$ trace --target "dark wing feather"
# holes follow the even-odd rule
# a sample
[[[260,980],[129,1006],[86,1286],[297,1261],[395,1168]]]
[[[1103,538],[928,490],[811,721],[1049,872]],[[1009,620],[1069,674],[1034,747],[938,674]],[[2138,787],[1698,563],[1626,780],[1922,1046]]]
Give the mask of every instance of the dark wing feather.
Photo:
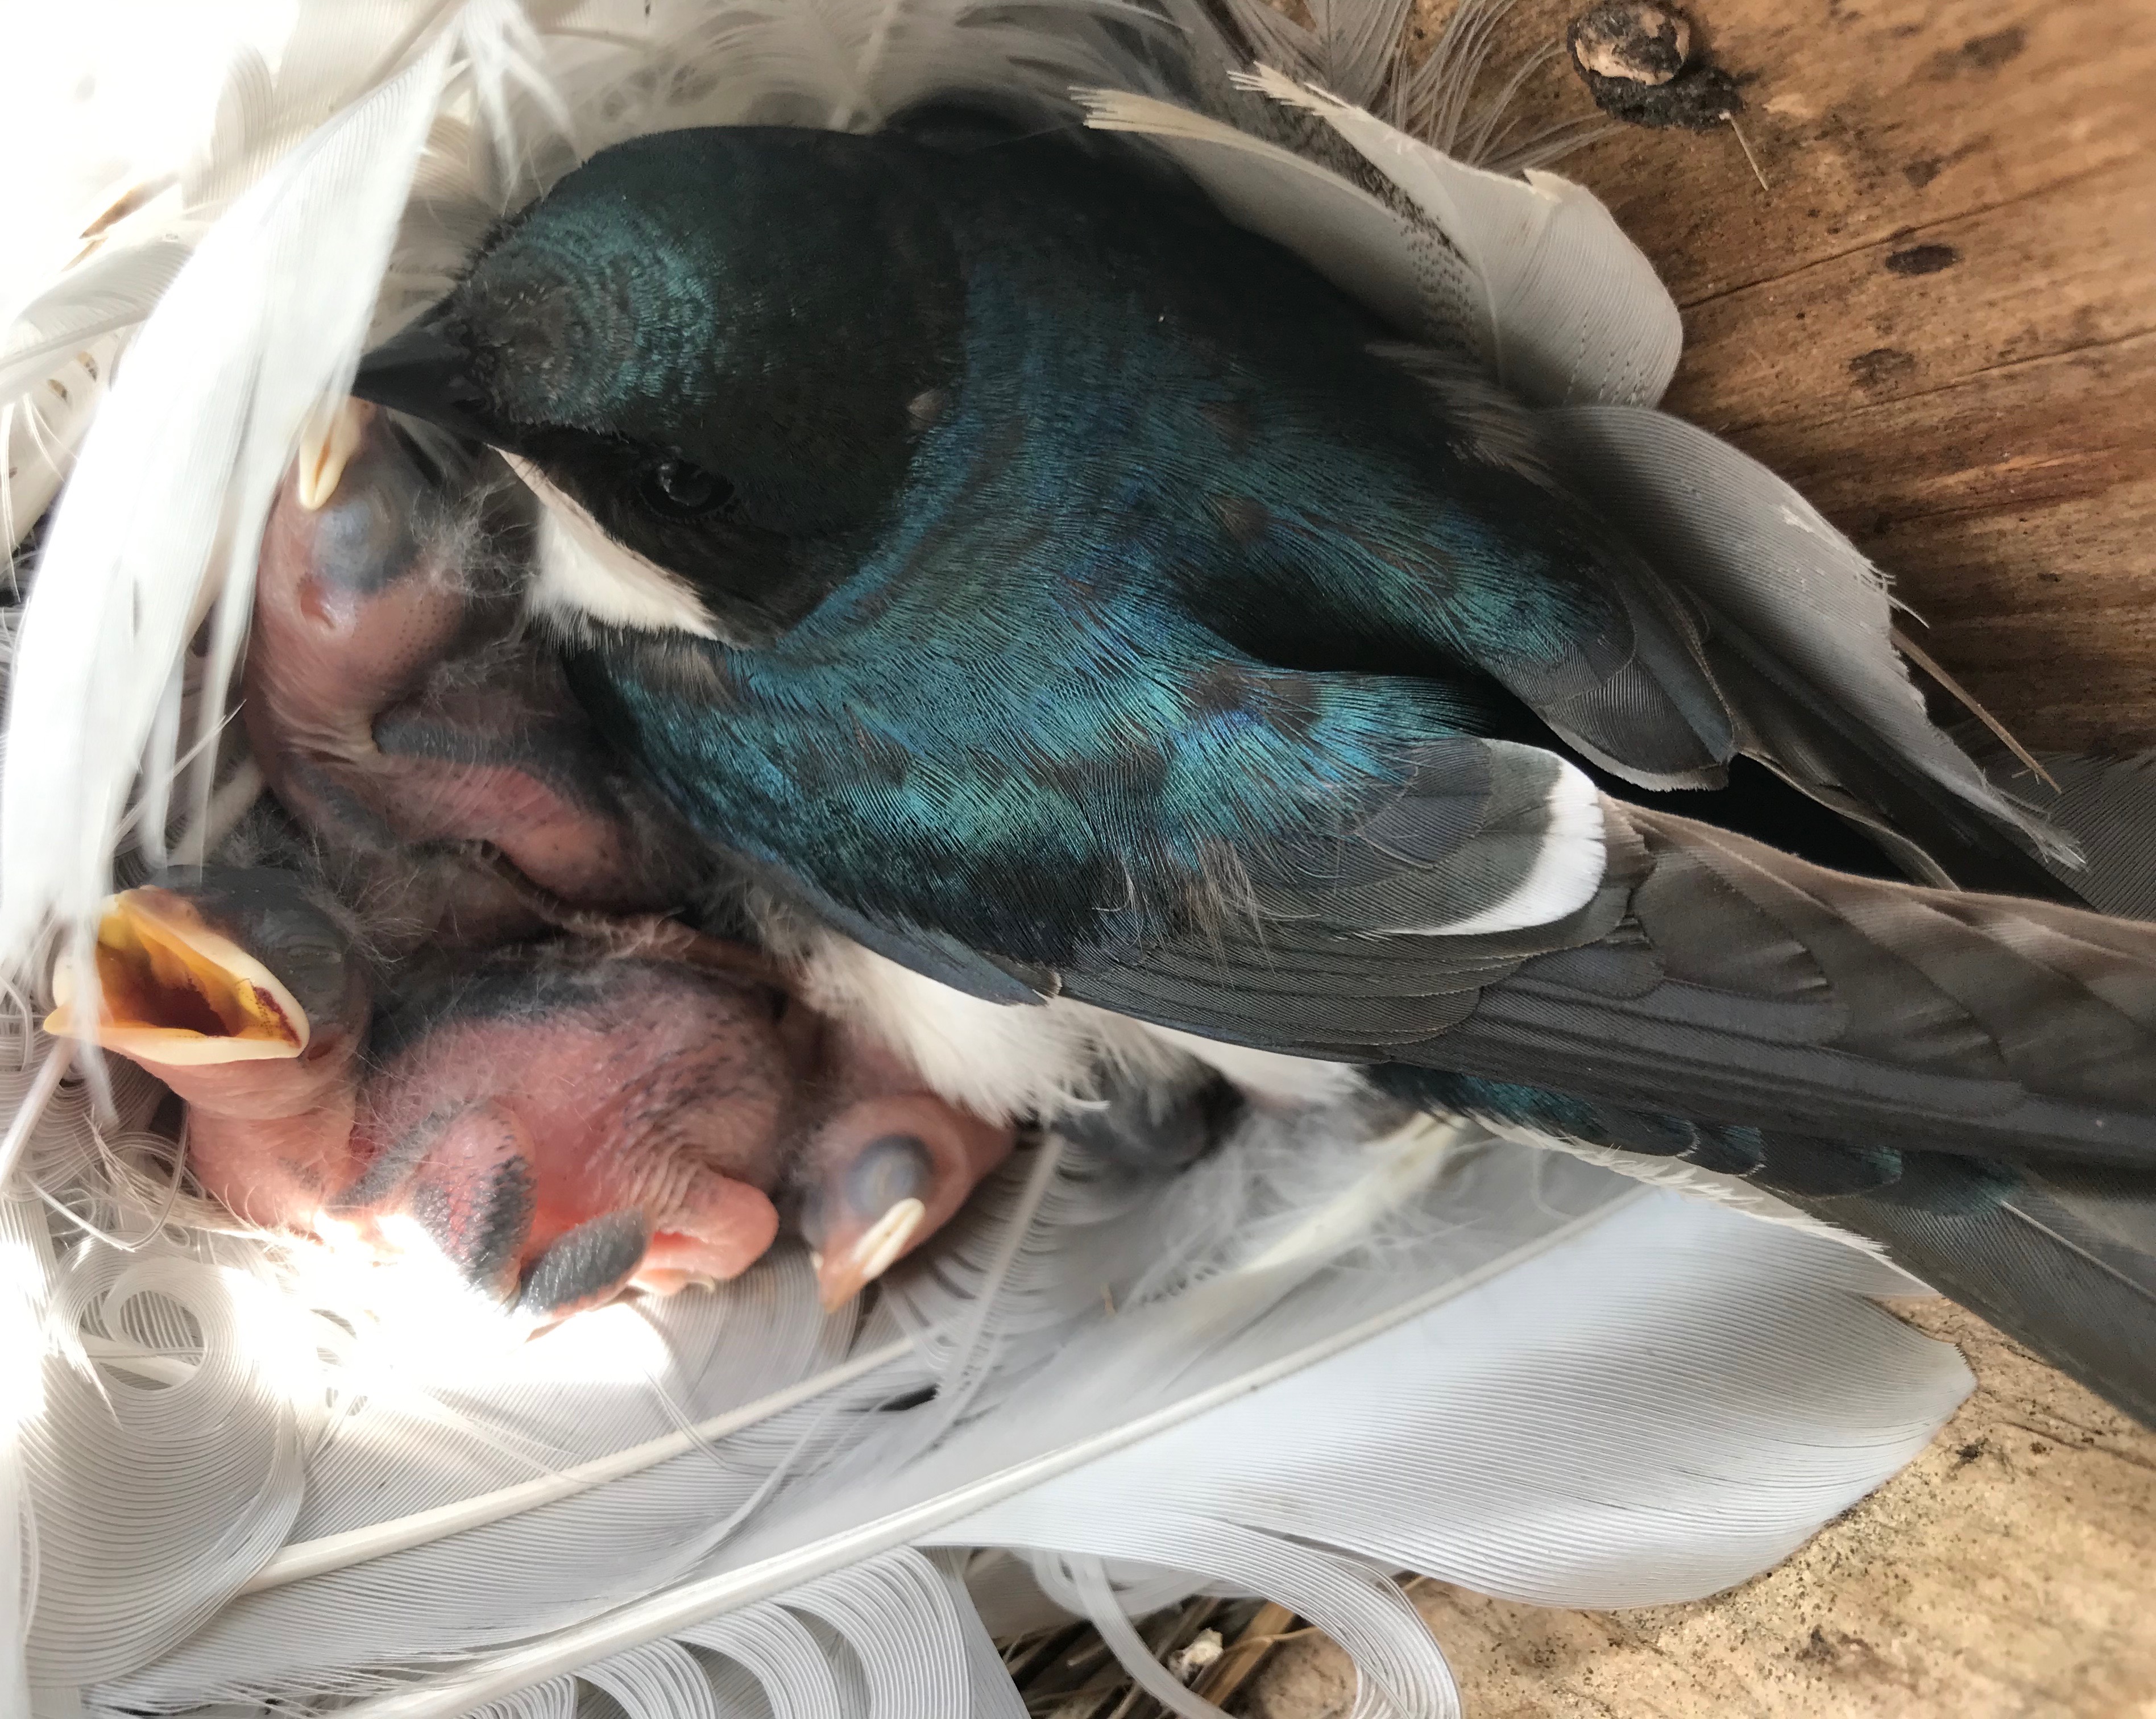
[[[1403,934],[1447,865],[1473,851],[1479,826],[1435,760],[1424,760],[1415,791],[1370,810],[1336,844],[1249,860],[1255,911],[1247,929],[1131,949],[1105,945],[1065,976],[1070,993],[1147,1019],[1244,1044],[1377,1063],[1378,1083],[1399,1097],[1743,1178],[1886,1247],[1897,1261],[2020,1338],[2133,1414],[2156,1421],[2156,926],[2043,902],[1968,895],[1832,873],[1713,828],[1604,802],[1612,867],[1596,897],[1562,922],[1471,936]]]
[[[1788,485],[1727,444],[1683,421],[1645,408],[1578,406],[1533,414],[1534,444],[1568,489],[1648,559],[1698,614],[1704,658],[1743,728],[1742,748],[1838,812],[1887,835],[1897,859],[1928,880],[2026,894],[2056,893],[2035,856],[2039,827],[1999,794],[1960,747],[1933,726],[1890,644],[1892,613],[1882,578],[1856,548]]]
[[[2035,1350],[2146,1424],[2156,1426],[2156,1175],[2098,1171],[1974,1173],[1964,1161],[1912,1157],[1898,1182],[1874,1196],[1798,1201],[1818,1215],[1883,1242],[1897,1262]]]
[[[2017,1160],[2056,1158],[2156,1165],[2156,928],[2046,903],[1940,891],[1834,874],[1688,821],[1637,812],[1625,814],[1646,844],[1654,870],[1632,897],[1640,972],[1614,983],[1605,958],[1566,952],[1532,963],[1496,988],[1456,1033],[1413,1052],[1411,1060],[1494,1078],[1542,1085],[1562,1070],[1564,1087],[1582,1096],[1731,1123]],[[1649,958],[1660,964],[1661,983],[1642,986]]]
[[[2015,761],[2005,761],[1992,772],[1994,778],[2041,803],[2046,816],[2079,844],[2081,863],[2055,863],[2053,870],[2082,897],[2103,912],[2143,920],[2156,920],[2156,751],[2124,757],[2046,754],[2040,760],[2057,784],[2057,796],[2037,784]]]
[[[1530,748],[1461,740],[1427,748],[1404,792],[1364,811],[1332,840],[1235,854],[1249,883],[1244,914],[1136,945],[1104,936],[1063,972],[1063,989],[1084,1001],[1204,1035],[1291,1053],[1410,1062],[1718,1124],[2007,1159],[2156,1165],[2156,927],[2047,903],[1939,890],[1830,872],[1707,825],[1601,802],[1610,865],[1594,897],[1545,922],[1461,936],[1442,933],[1517,890],[1553,835],[1549,788],[1563,767]]]
[[[1335,835],[1233,854],[1241,890],[1178,936],[1131,942],[1106,933],[1061,973],[1065,993],[1103,1008],[1228,1042],[1342,1060],[1373,1060],[1447,1032],[1470,1014],[1481,992],[1537,955],[1611,936],[1625,913],[1629,867],[1643,852],[1620,833],[1609,865],[1599,817],[1581,828],[1571,815],[1596,804],[1584,780],[1553,755],[1524,746],[1459,737],[1432,741],[1417,752],[1403,785],[1346,819]],[[1585,866],[1582,879],[1540,922],[1466,934],[1432,935],[1433,927],[1473,924],[1518,899],[1554,859]]]
[[[1642,555],[1581,504],[1579,496],[1543,462],[1537,416],[1492,384],[1478,365],[1460,355],[1433,348],[1387,343],[1372,350],[1425,385],[1431,408],[1448,427],[1450,443],[1499,517],[1508,519],[1525,544],[1553,550],[1612,604],[1624,649],[1613,654],[1604,639],[1533,662],[1507,661],[1497,675],[1564,742],[1586,759],[1636,785],[1656,790],[1718,787],[1741,738],[1738,720],[1709,665],[1695,609]],[[1354,539],[1354,521],[1341,521],[1334,535],[1342,543]]]

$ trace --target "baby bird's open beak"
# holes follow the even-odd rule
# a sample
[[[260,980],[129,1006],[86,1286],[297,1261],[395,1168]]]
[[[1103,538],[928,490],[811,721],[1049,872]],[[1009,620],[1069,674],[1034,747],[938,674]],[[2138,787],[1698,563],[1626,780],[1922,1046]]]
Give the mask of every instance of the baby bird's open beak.
[[[279,871],[211,866],[113,896],[100,914],[94,957],[97,996],[83,995],[73,964],[64,961],[54,977],[56,1006],[44,1024],[49,1033],[81,1037],[143,1065],[189,1104],[188,1163],[205,1192],[253,1222],[305,1229],[327,1193],[348,1182],[357,1063],[371,1008],[370,988],[340,926],[293,876]]]
[[[86,1019],[71,967],[64,962],[53,976],[55,1006],[44,1024],[49,1034],[85,1037],[108,1050],[161,1066],[180,1067],[298,1058],[306,1050],[313,1031],[306,1011],[274,972],[208,920],[198,901],[167,888],[149,885],[109,898],[99,921],[94,961],[100,988],[94,1019]]]

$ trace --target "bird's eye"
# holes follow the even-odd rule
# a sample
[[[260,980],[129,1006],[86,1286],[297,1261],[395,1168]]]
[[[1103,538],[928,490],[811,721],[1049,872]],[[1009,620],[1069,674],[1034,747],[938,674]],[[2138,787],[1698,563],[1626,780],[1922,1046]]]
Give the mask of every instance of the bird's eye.
[[[670,457],[660,459],[648,468],[639,486],[639,496],[647,507],[664,517],[685,520],[700,518],[726,505],[733,498],[733,487],[722,478],[686,460]]]

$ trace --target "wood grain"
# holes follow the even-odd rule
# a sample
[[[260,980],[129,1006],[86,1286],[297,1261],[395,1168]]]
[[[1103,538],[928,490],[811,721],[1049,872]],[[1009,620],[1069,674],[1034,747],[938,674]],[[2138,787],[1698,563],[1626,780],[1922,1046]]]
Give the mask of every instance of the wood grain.
[[[1666,406],[1727,437],[1794,481],[1895,577],[1898,595],[1929,623],[1933,654],[2036,747],[2137,750],[2156,743],[2156,3],[2137,0],[1703,0],[1692,12],[1713,56],[1741,80],[1748,105],[1740,121],[1771,186],[1763,192],[1732,136],[1622,129],[1558,164],[1603,198],[1662,274],[1685,314],[1686,352]],[[1534,127],[1588,110],[1579,82],[1556,66],[1528,90]],[[1530,0],[1509,21],[1506,52],[1554,38],[1573,6]]]

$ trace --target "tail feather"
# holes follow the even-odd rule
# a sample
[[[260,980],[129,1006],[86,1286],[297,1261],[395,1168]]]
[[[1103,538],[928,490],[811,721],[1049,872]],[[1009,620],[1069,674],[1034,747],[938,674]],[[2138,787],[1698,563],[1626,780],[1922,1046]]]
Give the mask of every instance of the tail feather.
[[[2057,796],[2043,805],[2046,818],[2072,838],[2079,847],[2078,863],[2061,859],[2051,861],[2055,874],[2089,904],[2110,915],[2147,921],[2156,920],[2156,751],[2126,757],[2046,754],[2040,760],[2057,785]],[[2008,786],[2043,801],[2046,795],[2008,764],[1993,772]]]

